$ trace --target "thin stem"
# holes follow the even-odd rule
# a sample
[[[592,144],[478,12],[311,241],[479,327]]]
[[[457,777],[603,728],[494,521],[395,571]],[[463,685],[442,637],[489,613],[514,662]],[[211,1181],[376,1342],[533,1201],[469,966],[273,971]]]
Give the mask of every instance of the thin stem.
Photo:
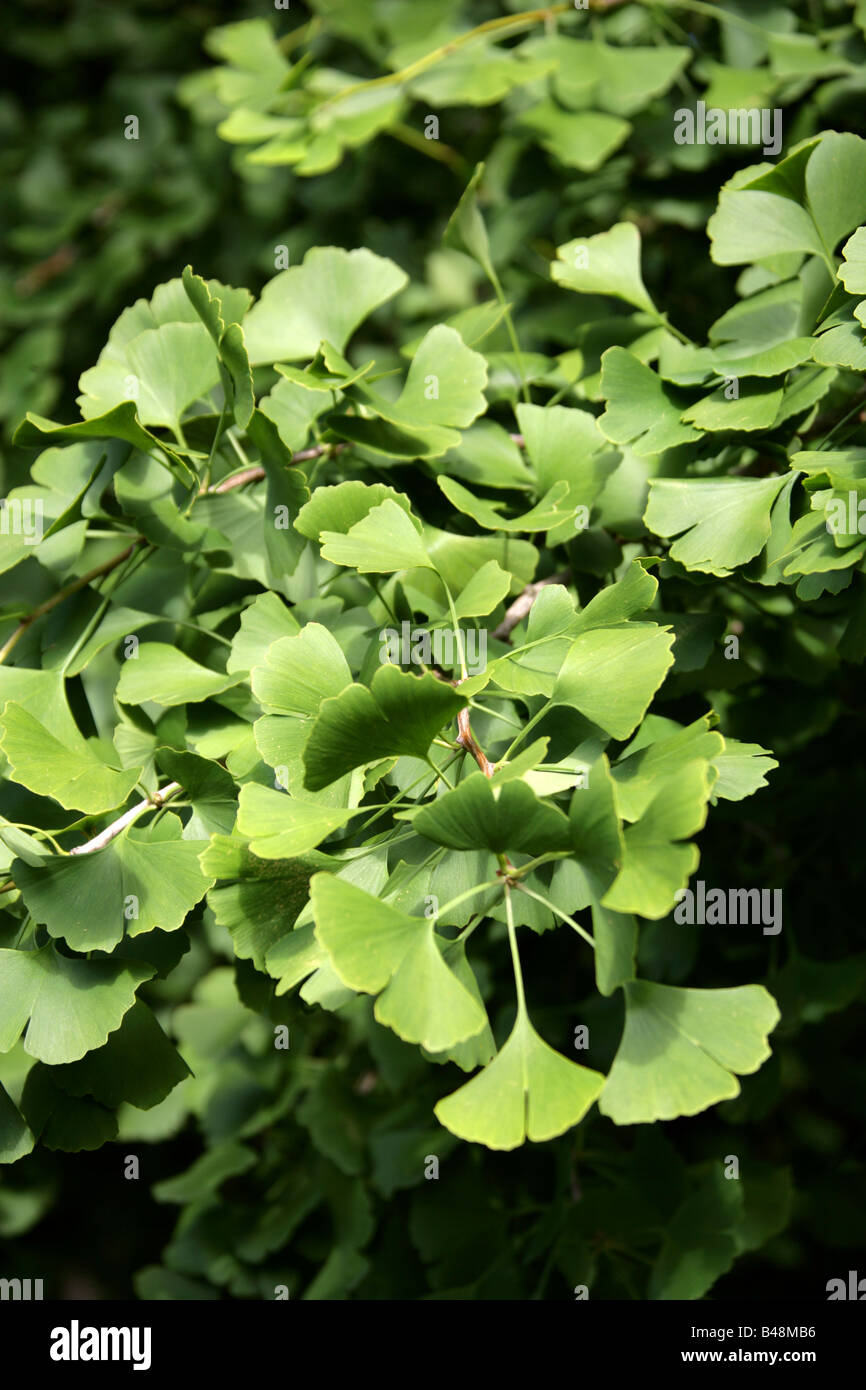
[[[18,627],[0,650],[0,665],[4,662],[28,628],[34,621],[52,610],[70,596],[85,587],[101,575],[107,574],[123,562],[145,538],[138,536],[132,544],[119,554],[89,571],[42,603],[21,621]]]
[[[572,856],[570,850],[550,851],[538,856],[518,868],[509,871],[509,877],[514,880],[519,880],[527,875],[543,864]]]
[[[459,172],[468,171],[468,163],[457,151],[437,139],[431,141],[406,123],[399,122],[388,127],[386,133],[408,146]]]
[[[505,900],[507,925],[518,1003],[518,1016],[524,1015],[526,1010],[524,986],[517,945],[511,894],[512,890],[506,881],[505,890]]]
[[[133,573],[138,564],[156,549],[151,545],[146,547],[138,555],[132,554],[130,558],[130,562],[126,570],[115,575],[115,582],[108,591],[103,594],[102,600],[90,621],[86,623],[81,633],[68,654],[61,669],[64,676],[67,670],[82,648],[91,637],[101,623],[111,601],[111,595],[117,587],[121,583]]]
[[[537,725],[550,708],[549,703],[545,703],[528,721],[522,728],[507,750],[501,761],[504,762],[510,760],[515,750],[524,739],[530,730]]]
[[[353,84],[327,99],[318,109],[322,110],[343,101],[359,92],[366,92],[390,85],[402,85],[447,58],[472,41],[490,34],[511,30],[515,32],[546,20],[549,16],[571,10],[571,3],[558,3],[547,7],[492,19],[448,41],[397,72],[389,73],[374,79]]]
[[[202,481],[198,491],[193,490],[184,515],[188,517],[198,497],[208,492],[210,485],[211,472],[216,451],[223,429],[226,412],[226,405],[224,401],[219,417],[207,461],[205,467]]]
[[[523,882],[517,881],[514,886],[544,905],[563,921],[572,927],[595,950],[595,943],[592,937],[575,921],[544,896],[528,888]]]
[[[447,597],[451,618],[452,626],[459,654],[461,671],[461,681],[468,678],[462,634],[459,628],[455,605],[449,588],[444,579],[440,576],[441,581]]]
[[[511,344],[521,381],[521,393],[526,404],[531,404],[531,397],[529,391],[524,364],[511,313],[511,309],[505,298],[503,289],[497,273],[491,264],[488,272],[498,301],[502,307],[505,325]]]
[[[497,878],[475,886],[461,893],[434,912],[432,916],[434,921],[470,897],[494,887],[504,887],[502,878]]]
[[[167,800],[181,790],[181,783],[172,782],[128,810],[109,826],[83,845],[75,847],[70,851],[71,855],[91,853],[103,848],[120,834],[146,811],[161,808]]]
[[[703,0],[663,0],[661,8],[683,9],[715,19],[722,23],[729,23],[766,38],[767,29],[734,13],[729,12]]]

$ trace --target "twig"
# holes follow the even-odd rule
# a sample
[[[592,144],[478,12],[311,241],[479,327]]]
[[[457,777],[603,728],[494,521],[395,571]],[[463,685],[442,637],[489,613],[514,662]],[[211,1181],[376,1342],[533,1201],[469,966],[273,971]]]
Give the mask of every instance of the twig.
[[[562,571],[541,580],[530,583],[508,608],[502,621],[493,632],[494,639],[509,642],[509,635],[514,628],[529,612],[542,588],[549,585],[565,583],[571,578],[570,571]]]
[[[250,466],[227,478],[221,482],[207,489],[208,493],[220,494],[244,485],[249,482],[260,481],[267,475],[263,466]],[[341,443],[334,445],[321,445],[302,450],[292,455],[291,467],[313,459],[319,458],[326,454],[334,455],[346,448],[346,444]]]
[[[495,765],[489,761],[472,733],[470,722],[470,712],[468,706],[458,713],[458,743],[472,754],[485,776],[492,777],[495,771]]]
[[[90,840],[70,851],[73,856],[93,852],[103,848],[147,810],[159,808],[171,797],[182,789],[180,783],[173,781],[125,812],[119,818]]]
[[[36,607],[31,613],[25,616],[0,650],[0,664],[2,664],[32,623],[37,619],[50,611],[74,593],[85,587],[94,579],[110,572],[130,556],[136,547],[143,542],[144,537],[139,536],[125,550],[84,574]]]

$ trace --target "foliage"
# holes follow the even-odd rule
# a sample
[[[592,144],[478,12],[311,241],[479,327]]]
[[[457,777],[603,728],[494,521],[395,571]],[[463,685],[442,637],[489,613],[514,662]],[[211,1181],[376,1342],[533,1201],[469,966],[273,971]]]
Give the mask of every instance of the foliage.
[[[152,1189],[155,1202],[182,1209],[173,1236],[134,1279],[140,1298],[557,1297],[702,1298],[737,1261],[771,1241],[778,1266],[803,1258],[790,1240],[795,1146],[819,1151],[835,1121],[797,1109],[810,1064],[801,1031],[861,999],[866,973],[841,924],[831,943],[774,935],[682,927],[673,909],[695,876],[788,891],[797,866],[760,822],[784,811],[791,845],[812,813],[790,791],[816,762],[830,803],[848,722],[849,669],[864,656],[862,404],[866,139],[846,128],[863,48],[862,17],[828,4],[820,42],[811,6],[603,5],[518,14],[436,0],[353,5],[317,0],[300,28],[252,17],[211,31],[205,46],[220,66],[183,78],[179,95],[195,117],[196,220],[177,224],[165,250],[221,220],[210,174],[230,141],[259,251],[197,246],[194,261],[124,309],[80,373],[77,422],[48,419],[57,391],[34,391],[9,460],[27,478],[8,492],[0,565],[9,582],[0,616],[0,887],[0,1157],[0,1230],[25,1233],[51,1205],[44,1169],[51,1155],[196,1144]],[[785,151],[773,164],[721,145],[677,145],[672,112],[701,98],[710,106],[777,106],[785,112]],[[271,248],[255,209],[277,187],[307,216]],[[849,1078],[843,1016],[830,1017],[812,1065]],[[336,210],[359,204],[351,250],[326,235]],[[391,166],[406,192],[392,226],[380,215]],[[58,319],[87,294],[87,279],[44,310]],[[807,1225],[822,1192],[820,1178],[800,1201]],[[283,255],[289,260],[260,287],[252,273]],[[425,138],[426,111],[439,112],[443,139]]]

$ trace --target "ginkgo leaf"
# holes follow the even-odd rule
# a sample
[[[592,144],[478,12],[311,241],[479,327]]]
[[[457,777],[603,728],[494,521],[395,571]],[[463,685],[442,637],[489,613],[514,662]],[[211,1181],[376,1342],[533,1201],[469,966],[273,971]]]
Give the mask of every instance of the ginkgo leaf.
[[[408,277],[393,262],[364,249],[348,251],[333,246],[310,249],[301,265],[282,271],[266,284],[259,301],[250,309],[244,320],[244,335],[251,364],[312,359],[324,339],[332,343],[342,353],[355,329],[372,311],[404,287]]]
[[[536,135],[540,144],[566,166],[589,172],[598,169],[627,138],[631,130],[629,122],[617,116],[593,111],[571,112],[549,99],[535,102],[521,117],[521,124]]]
[[[269,646],[261,664],[256,665],[251,674],[251,685],[253,693],[265,712],[271,714],[313,715],[317,713],[323,700],[338,694],[352,682],[351,671],[340,646],[328,629],[317,623],[308,623],[295,635],[280,638]]]
[[[457,618],[483,616],[489,615],[507,596],[511,588],[511,577],[499,565],[496,561],[492,560],[482,566],[455,599],[455,614]]]
[[[605,413],[599,418],[599,427],[607,438],[618,444],[629,444],[641,456],[654,454],[700,439],[699,432],[680,420],[685,401],[680,402],[672,388],[667,387],[656,373],[623,348],[611,347],[602,357],[601,392],[607,403]]]
[[[119,1027],[126,1012],[132,1007],[138,985],[155,974],[154,968],[141,961],[111,959],[102,961],[75,959],[61,955],[52,942],[35,951],[0,950],[0,1053],[13,1047],[27,1024],[24,1046],[26,1053],[50,1065],[74,1061],[105,1042],[109,1034]]]
[[[249,782],[240,789],[238,813],[238,831],[249,838],[252,853],[266,859],[285,859],[302,855],[314,848],[332,832],[348,822],[357,811],[297,800],[285,792]]]
[[[164,931],[177,930],[214,881],[203,876],[198,860],[203,842],[181,839],[181,827],[176,817],[165,817],[153,831],[136,832],[135,827],[92,853],[49,857],[37,868],[16,860],[12,868],[13,877],[34,920],[45,925],[51,936],[64,939],[74,951],[111,950],[122,940],[125,930],[130,937],[157,929]]]
[[[329,958],[325,949],[314,935],[314,924],[310,923],[281,936],[267,951],[263,967],[278,981],[275,992],[278,996],[286,993],[326,963]],[[307,893],[305,888],[304,897],[306,902]]]
[[[756,1072],[771,1053],[766,1038],[779,1021],[780,1013],[771,995],[760,985],[723,989],[684,989],[640,980],[625,984],[626,1020],[622,1039],[599,1101],[599,1110],[618,1124],[650,1123],[698,1113],[722,1100],[738,1095],[740,1088],[736,1076]]]
[[[441,1051],[481,1031],[487,1021],[483,1009],[445,963],[436,941],[432,919],[412,917],[331,875],[317,874],[311,882],[316,937],[325,946],[338,977],[352,989],[378,994],[374,1016],[405,1040],[421,1044],[430,1051]]]
[[[666,537],[679,537],[671,547],[670,555],[688,567],[724,577],[757,555],[769,539],[771,508],[785,481],[784,475],[768,478],[652,479],[645,519],[650,530]]]
[[[551,266],[551,277],[564,287],[583,293],[612,295],[652,314],[657,312],[643,282],[640,262],[642,237],[634,223],[622,221],[603,233],[570,242],[557,248],[557,260]]]
[[[674,634],[668,629],[651,624],[626,623],[621,625],[588,630],[575,637],[556,679],[551,696],[552,703],[571,705],[615,738],[626,739],[633,733],[673,663]]]
[[[573,517],[573,507],[566,501],[570,486],[565,480],[557,482],[531,510],[516,518],[507,518],[500,515],[501,502],[493,503],[477,497],[455,480],[441,475],[438,480],[440,488],[451,503],[460,511],[470,516],[481,526],[486,529],[510,532],[531,532],[549,529],[564,519]]]
[[[269,647],[281,637],[295,635],[301,630],[298,620],[277,594],[269,591],[258,595],[242,612],[239,627],[232,640],[231,651],[227,661],[227,672],[231,674],[250,672],[254,667],[262,664]]]
[[[113,1108],[125,1103],[147,1110],[160,1103],[191,1071],[168,1038],[151,1011],[141,1000],[137,1000],[102,1046],[90,1052],[83,1058],[52,1069],[52,1081],[67,1093],[78,1097],[91,1096],[100,1103]]]
[[[611,457],[608,442],[598,427],[595,417],[588,412],[556,405],[543,407],[522,403],[516,406],[516,414],[540,493],[546,493],[561,479],[568,483],[568,502],[572,507],[591,504],[616,466],[616,459]]]
[[[419,676],[407,674],[392,665],[384,665],[376,671],[369,688],[356,683],[322,703],[304,750],[305,784],[311,791],[319,790],[355,768],[383,758],[405,755],[424,758],[434,737],[465,705],[465,697],[429,673]]]
[[[4,1088],[0,1084],[0,1163],[11,1164],[32,1151],[36,1139],[26,1121],[12,1101]]]
[[[770,428],[776,419],[784,397],[783,386],[773,383],[765,384],[760,380],[740,384],[736,398],[729,398],[726,386],[721,386],[698,402],[683,411],[681,418],[684,423],[689,423],[702,430],[713,431],[727,430],[749,432]]]
[[[205,395],[220,379],[219,362],[215,345],[204,324],[171,322],[144,332],[122,346],[109,341],[96,366],[83,373],[80,379],[82,394],[77,400],[86,419],[101,415],[125,401],[132,400],[142,424],[164,426],[177,432],[181,417],[188,406]]]
[[[421,808],[413,817],[413,830],[436,843],[460,850],[483,848],[499,854],[509,851],[534,855],[550,850],[566,848],[569,843],[569,826],[565,816],[554,806],[542,802],[524,781],[510,780],[494,789],[487,777],[479,773],[469,777],[456,788]]]
[[[484,173],[484,163],[478,163],[456,206],[442,236],[443,245],[457,247],[474,257],[492,283],[496,284],[496,275],[491,258],[488,234],[478,203],[477,190]]]
[[[204,873],[223,881],[209,892],[208,901],[217,922],[229,931],[238,958],[251,960],[257,970],[265,970],[268,955],[286,935],[292,936],[295,921],[308,900],[310,878],[314,872],[327,867],[331,861],[328,856],[319,852],[286,860],[268,860],[255,855],[248,844],[237,836],[227,837],[215,836],[199,858]]]
[[[351,479],[332,486],[317,487],[309,502],[304,505],[295,521],[295,529],[310,539],[319,541],[324,531],[345,535],[375,508],[387,500],[392,500],[411,517],[411,504],[405,495],[382,483],[368,484],[360,480]]]
[[[240,323],[232,319],[231,308],[225,307],[231,303],[230,295],[220,293],[222,288],[213,283],[209,284],[193,272],[190,265],[183,270],[182,280],[186,293],[216,346],[220,361],[220,370],[227,398],[232,404],[235,421],[244,430],[249,423],[255,404],[252,375]]]
[[[141,767],[122,771],[111,767],[101,760],[77,730],[64,725],[59,737],[22,705],[9,700],[0,713],[1,747],[9,761],[12,778],[36,793],[51,797],[64,807],[91,814],[110,810],[124,803],[136,784],[141,773]]]
[[[162,462],[167,469],[183,475],[187,480],[193,475],[190,466],[180,455],[144,428],[139,420],[135,401],[124,396],[121,403],[106,411],[70,425],[62,425],[29,411],[15,432],[15,442],[26,446],[41,448],[50,443],[69,444],[82,440],[117,439],[128,443]]]
[[[361,573],[386,573],[418,567],[435,568],[416,528],[406,512],[395,502],[388,498],[355,523],[345,535],[327,530],[322,531],[322,556],[334,563],[353,567]]]
[[[140,644],[135,658],[126,659],[122,667],[116,690],[117,699],[124,703],[135,704],[151,701],[166,707],[206,700],[229,689],[239,681],[240,676],[220,673],[203,666],[169,644],[160,642],[149,642]]]
[[[565,1132],[580,1121],[600,1093],[605,1080],[603,1075],[570,1061],[548,1046],[533,1028],[525,1011],[519,1011],[512,1033],[491,1062],[467,1083],[437,1103],[434,1113],[445,1127],[462,1139],[499,1150],[515,1149],[525,1141],[543,1142]]]
[[[400,397],[393,401],[375,392],[363,382],[346,392],[380,419],[372,422],[343,417],[333,419],[333,428],[345,438],[368,443],[378,450],[422,457],[436,457],[460,444],[459,430],[470,426],[486,407],[484,392],[488,374],[486,359],[465,344],[459,333],[448,325],[438,324],[425,335],[414,354]]]
[[[622,869],[602,900],[602,906],[624,913],[634,912],[652,920],[664,917],[674,905],[677,893],[685,887],[699,860],[698,847],[681,841],[703,828],[714,775],[706,762],[693,761],[680,771],[658,781],[652,797],[640,819],[624,830],[624,852]]]

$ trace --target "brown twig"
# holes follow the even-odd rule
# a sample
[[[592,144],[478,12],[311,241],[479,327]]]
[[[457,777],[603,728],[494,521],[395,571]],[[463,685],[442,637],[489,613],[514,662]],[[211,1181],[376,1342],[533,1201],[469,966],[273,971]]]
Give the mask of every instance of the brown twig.
[[[0,650],[0,664],[2,664],[32,623],[38,618],[49,612],[68,597],[86,586],[94,579],[110,572],[131,555],[144,538],[139,536],[125,550],[84,574],[36,607],[31,613],[25,616]]]
[[[251,482],[262,480],[266,475],[263,466],[251,466],[227,478],[206,490],[210,494],[221,494]],[[304,462],[321,457],[326,454],[335,455],[347,447],[343,442],[335,445],[322,445],[299,451],[292,455],[291,466],[295,466]]]
[[[485,776],[492,777],[495,771],[495,765],[489,761],[474,736],[470,726],[470,712],[468,706],[458,713],[458,743],[472,754]]]
[[[508,642],[511,631],[529,612],[542,588],[552,584],[563,584],[571,578],[569,571],[562,571],[543,579],[529,584],[507,609],[502,622],[493,630],[493,636],[499,640]]]

